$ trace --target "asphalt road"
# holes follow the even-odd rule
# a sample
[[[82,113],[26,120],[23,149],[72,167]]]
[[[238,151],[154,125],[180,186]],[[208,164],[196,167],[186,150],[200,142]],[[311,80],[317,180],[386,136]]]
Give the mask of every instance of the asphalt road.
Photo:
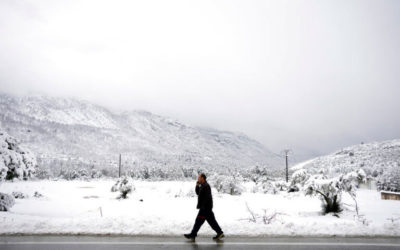
[[[79,249],[92,250],[114,249],[117,250],[160,249],[216,249],[220,250],[233,249],[308,249],[353,249],[400,249],[400,238],[380,238],[351,238],[333,237],[327,238],[289,237],[226,237],[222,242],[215,242],[209,237],[198,237],[194,243],[188,241],[182,237],[162,237],[140,236],[0,236],[0,250],[23,250],[27,249],[34,250],[75,250]]]

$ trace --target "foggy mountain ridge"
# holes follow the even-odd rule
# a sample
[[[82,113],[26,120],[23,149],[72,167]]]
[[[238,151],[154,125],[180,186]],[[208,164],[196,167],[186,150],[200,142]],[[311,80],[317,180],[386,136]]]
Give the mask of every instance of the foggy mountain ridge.
[[[116,167],[119,153],[122,153],[123,165],[132,168],[144,166],[168,168],[197,167],[216,169],[246,168],[256,165],[272,168],[281,167],[282,160],[260,143],[241,133],[225,131],[202,127],[188,126],[174,119],[157,115],[143,110],[117,112],[89,102],[71,98],[64,98],[35,95],[21,97],[0,93],[0,127],[33,151],[38,158],[39,166],[51,168],[58,161],[67,162],[66,166],[74,167],[83,164],[105,167]]]

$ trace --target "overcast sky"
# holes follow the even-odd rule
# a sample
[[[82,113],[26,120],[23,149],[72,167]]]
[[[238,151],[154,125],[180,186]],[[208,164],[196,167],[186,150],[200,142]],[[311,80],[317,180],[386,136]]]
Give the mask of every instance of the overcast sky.
[[[298,160],[312,156],[327,153],[348,145],[377,140],[400,138],[400,62],[400,1],[250,1],[187,1],[154,1],[150,0],[136,1],[8,1],[0,0],[0,91],[15,94],[41,93],[59,96],[74,96],[115,109],[143,109],[162,115],[173,117],[191,125],[207,126],[225,130],[241,131],[258,140],[277,153],[285,148],[291,148]]]

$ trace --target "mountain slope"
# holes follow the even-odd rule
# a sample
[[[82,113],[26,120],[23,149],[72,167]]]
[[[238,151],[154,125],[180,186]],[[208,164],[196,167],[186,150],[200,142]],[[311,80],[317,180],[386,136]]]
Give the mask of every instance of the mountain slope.
[[[375,142],[349,146],[331,154],[315,158],[296,165],[291,168],[293,170],[302,169],[306,169],[308,172],[315,173],[322,171],[331,176],[350,172],[354,170],[363,169],[368,176],[378,179],[378,188],[386,190],[400,191],[400,139],[396,139],[380,142]]]
[[[75,99],[38,96],[17,97],[5,94],[0,94],[0,126],[11,135],[19,139],[35,153],[41,166],[54,167],[61,164],[72,167],[82,164],[86,164],[105,167],[115,167],[120,153],[123,157],[123,165],[129,168],[152,167],[172,168],[191,167],[225,170],[233,168],[244,168],[258,164],[273,167],[281,161],[261,144],[243,134],[204,128],[187,126],[173,119],[160,116],[144,111],[130,111],[119,113],[113,112],[103,107]]]

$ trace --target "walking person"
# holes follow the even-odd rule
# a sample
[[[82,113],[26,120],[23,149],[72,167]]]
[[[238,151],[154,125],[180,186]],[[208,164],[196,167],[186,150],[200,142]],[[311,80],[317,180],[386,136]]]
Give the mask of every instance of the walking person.
[[[223,231],[222,231],[215,218],[214,214],[212,210],[213,206],[213,203],[210,185],[207,183],[205,174],[201,173],[198,177],[195,190],[198,197],[197,209],[199,209],[199,212],[196,218],[195,223],[192,230],[190,234],[184,234],[184,237],[193,241],[194,241],[200,228],[206,219],[211,228],[218,234],[212,239],[219,240],[224,237]]]

